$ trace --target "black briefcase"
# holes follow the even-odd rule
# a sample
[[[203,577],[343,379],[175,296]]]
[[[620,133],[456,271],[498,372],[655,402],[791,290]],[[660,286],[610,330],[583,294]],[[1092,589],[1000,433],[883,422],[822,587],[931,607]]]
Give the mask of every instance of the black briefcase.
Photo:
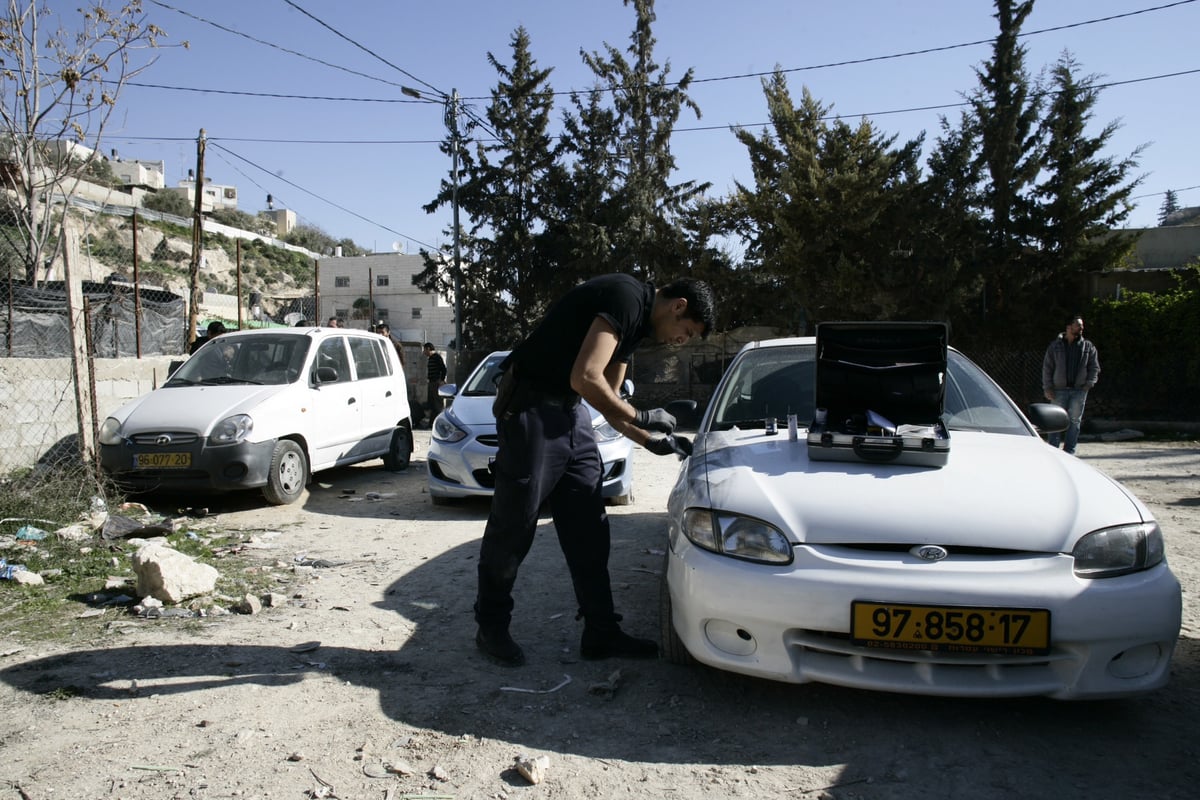
[[[944,401],[948,330],[944,322],[832,322],[818,324],[816,334],[815,415],[807,436],[809,460],[870,462],[939,467],[948,461],[951,439],[941,419]]]

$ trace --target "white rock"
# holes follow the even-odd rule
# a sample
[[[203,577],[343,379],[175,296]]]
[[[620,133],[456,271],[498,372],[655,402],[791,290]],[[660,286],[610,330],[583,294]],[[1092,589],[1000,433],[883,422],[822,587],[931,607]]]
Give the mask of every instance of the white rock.
[[[137,589],[140,596],[150,596],[169,604],[177,604],[191,597],[208,593],[214,589],[219,573],[214,567],[196,562],[190,557],[159,542],[149,542],[137,550],[132,558],[133,569],[137,577]]]

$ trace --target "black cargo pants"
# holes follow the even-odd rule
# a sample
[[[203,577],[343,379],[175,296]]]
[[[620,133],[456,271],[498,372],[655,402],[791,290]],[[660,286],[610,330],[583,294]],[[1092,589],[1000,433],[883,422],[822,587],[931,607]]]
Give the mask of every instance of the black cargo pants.
[[[495,487],[490,513],[481,544],[475,617],[480,627],[508,627],[514,603],[512,593],[519,567],[532,545],[541,505],[548,500],[559,541],[571,576],[580,612],[590,627],[609,628],[616,625],[608,568],[610,542],[609,521],[601,494],[602,464],[587,410],[579,404],[548,399],[524,401],[519,397],[497,420],[499,448],[494,465]]]

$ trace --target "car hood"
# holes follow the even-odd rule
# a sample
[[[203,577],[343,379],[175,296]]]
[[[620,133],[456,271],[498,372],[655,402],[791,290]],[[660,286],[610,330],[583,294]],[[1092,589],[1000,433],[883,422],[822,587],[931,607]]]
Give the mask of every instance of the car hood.
[[[822,461],[809,462],[803,431],[799,442],[789,442],[785,434],[768,437],[761,431],[730,431],[702,436],[682,478],[685,503],[749,515],[778,525],[793,541],[819,543],[941,544],[1055,552],[1069,551],[1080,536],[1098,528],[1150,519],[1149,511],[1119,484],[1080,460],[1048,446],[1038,438],[973,432],[953,432],[948,464],[941,468]]]
[[[233,414],[259,411],[264,402],[287,389],[287,385],[262,386],[250,384],[230,385],[164,387],[151,392],[127,404],[112,415],[122,422],[122,435],[127,436],[139,433],[167,430],[195,432],[206,436],[215,423]]]

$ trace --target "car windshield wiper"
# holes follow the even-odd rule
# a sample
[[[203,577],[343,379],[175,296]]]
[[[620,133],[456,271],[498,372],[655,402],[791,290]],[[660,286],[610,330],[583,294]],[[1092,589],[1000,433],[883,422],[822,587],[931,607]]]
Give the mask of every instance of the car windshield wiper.
[[[219,376],[205,379],[198,382],[203,385],[222,385],[245,384],[262,385],[262,381],[244,378],[237,378],[230,376]]]

